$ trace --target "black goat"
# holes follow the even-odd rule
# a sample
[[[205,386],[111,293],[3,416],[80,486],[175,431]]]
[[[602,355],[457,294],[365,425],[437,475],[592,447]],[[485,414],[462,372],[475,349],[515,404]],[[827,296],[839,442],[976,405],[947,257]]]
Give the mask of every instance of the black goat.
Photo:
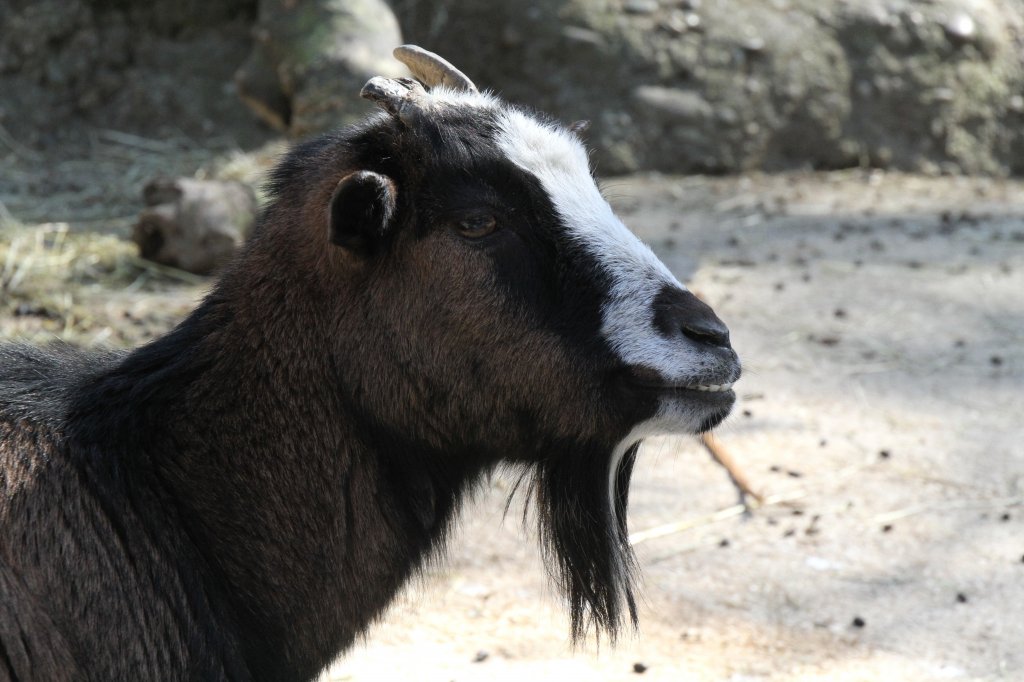
[[[361,633],[444,538],[466,493],[499,464],[519,466],[530,475],[545,547],[569,602],[574,637],[594,626],[611,634],[635,614],[625,522],[628,483],[638,442],[648,434],[707,430],[727,415],[740,369],[725,327],[616,219],[591,178],[584,149],[573,131],[485,94],[437,56],[407,46],[395,52],[421,81],[372,79],[362,93],[386,110],[359,126],[297,146],[277,168],[270,183],[273,198],[249,242],[200,306],[171,333],[126,355],[8,346],[0,354],[0,680],[309,680]]]

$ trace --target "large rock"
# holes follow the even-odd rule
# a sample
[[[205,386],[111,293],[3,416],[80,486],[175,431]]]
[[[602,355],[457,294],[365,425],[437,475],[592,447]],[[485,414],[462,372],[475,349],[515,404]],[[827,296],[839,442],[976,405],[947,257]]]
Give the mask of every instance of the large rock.
[[[59,148],[88,138],[80,122],[157,138],[187,136],[200,142],[227,134],[242,144],[264,139],[240,96],[262,120],[292,135],[305,135],[353,121],[369,109],[356,95],[369,76],[403,73],[389,51],[398,42],[416,42],[450,59],[478,83],[570,121],[589,118],[592,144],[602,174],[642,170],[725,173],[755,169],[832,168],[867,165],[931,172],[1024,173],[1024,0],[531,0],[525,3],[482,0],[248,0],[6,0],[0,8],[0,126],[22,146]]]
[[[254,224],[258,203],[252,189],[242,183],[176,178],[159,178],[149,182],[142,192],[147,207],[141,212],[133,230],[132,240],[138,245],[142,258],[198,274],[209,274],[228,260],[245,239]]]
[[[480,83],[570,120],[588,117],[602,172],[639,170],[723,172],[801,167],[832,168],[867,164],[912,170],[993,173],[1024,172],[1024,3],[1020,0],[662,0],[534,0],[525,11],[520,4],[470,0],[455,4],[440,0],[394,0],[405,37],[445,55]]]
[[[278,130],[299,136],[353,122],[370,111],[370,105],[356,96],[367,80],[376,75],[399,75],[400,67],[390,56],[391,50],[402,41],[397,21],[383,0],[259,0],[259,19],[253,32],[255,43],[247,61],[240,67],[235,77],[241,97],[260,118]]]
[[[256,16],[256,0],[157,0],[149,3],[123,0],[0,0],[0,125],[23,146],[64,150],[82,145],[97,128],[131,132],[145,137],[202,140],[209,137],[232,138],[240,144],[261,142],[266,136],[232,91],[231,77],[251,47],[250,29]]]

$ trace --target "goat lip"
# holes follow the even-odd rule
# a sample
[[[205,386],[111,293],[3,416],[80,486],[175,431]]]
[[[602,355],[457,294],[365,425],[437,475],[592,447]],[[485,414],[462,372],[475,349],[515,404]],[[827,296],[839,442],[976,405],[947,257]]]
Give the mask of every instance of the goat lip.
[[[709,398],[718,395],[733,395],[732,384],[728,383],[722,384],[696,384],[684,386],[651,386],[649,390],[655,390],[664,393],[707,393]]]
[[[634,378],[630,383],[635,389],[663,394],[684,394],[707,393],[709,398],[718,395],[734,395],[732,388],[733,382],[724,381],[720,383],[692,383],[680,385],[649,381]]]
[[[735,400],[735,392],[731,389],[739,377],[737,372],[717,378],[706,378],[678,381],[667,380],[665,376],[655,370],[640,366],[630,368],[622,377],[626,386],[634,392],[653,395],[670,400],[675,399],[696,400],[702,402],[726,402]]]

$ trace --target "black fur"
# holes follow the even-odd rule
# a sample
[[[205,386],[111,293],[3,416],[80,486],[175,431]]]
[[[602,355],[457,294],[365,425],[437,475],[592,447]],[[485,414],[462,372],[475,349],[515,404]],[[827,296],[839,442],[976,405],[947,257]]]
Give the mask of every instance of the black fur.
[[[494,124],[484,116],[451,110],[410,127],[386,116],[298,146],[278,166],[269,185],[273,198],[249,242],[203,303],[170,334],[127,355],[7,347],[0,355],[0,674],[18,680],[79,679],[310,680],[377,617],[409,576],[442,546],[462,500],[487,473],[502,462],[531,472],[546,556],[569,601],[573,637],[583,637],[591,627],[613,634],[636,615],[625,521],[628,484],[636,449],[632,446],[618,466],[613,506],[607,493],[613,449],[658,406],[651,393],[622,387],[623,368],[599,335],[606,280],[596,262],[562,238],[563,227],[536,180],[505,160],[492,143]],[[394,183],[388,211],[330,210],[338,181],[359,170]],[[380,248],[338,248],[331,235],[366,234],[367,217],[387,219]],[[495,216],[499,229],[482,239],[464,239],[455,228],[466,214]]]
[[[605,632],[613,643],[624,621],[636,627],[637,613],[633,586],[635,579],[635,559],[629,543],[626,521],[629,482],[639,443],[629,447],[615,474],[615,508],[608,509],[609,454],[599,449],[589,452],[582,449],[547,459],[537,467],[531,490],[538,504],[542,546],[554,578],[567,598],[571,622],[571,634],[574,641],[584,639],[590,631]]]

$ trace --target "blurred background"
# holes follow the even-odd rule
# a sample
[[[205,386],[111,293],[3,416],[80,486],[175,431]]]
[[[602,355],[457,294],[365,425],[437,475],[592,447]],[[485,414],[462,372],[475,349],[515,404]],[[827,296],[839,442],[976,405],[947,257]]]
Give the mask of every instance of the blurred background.
[[[448,560],[428,569],[368,639],[327,673],[326,679],[496,680],[500,679],[829,680],[1024,680],[1024,286],[1024,0],[175,0],[3,0],[0,4],[0,338],[45,343],[58,339],[86,347],[130,347],[173,327],[206,291],[216,270],[244,238],[262,201],[262,177],[291,141],[353,122],[370,110],[357,92],[372,75],[403,75],[390,49],[411,41],[443,55],[482,87],[570,122],[583,118],[604,191],[625,221],[727,321],[747,369],[735,414],[716,434],[764,502],[746,508],[724,472],[692,439],[655,439],[644,446],[632,498],[631,526],[645,582],[641,632],[616,646],[568,647],[566,620],[517,511],[502,515],[511,482],[498,475],[469,512]]]

